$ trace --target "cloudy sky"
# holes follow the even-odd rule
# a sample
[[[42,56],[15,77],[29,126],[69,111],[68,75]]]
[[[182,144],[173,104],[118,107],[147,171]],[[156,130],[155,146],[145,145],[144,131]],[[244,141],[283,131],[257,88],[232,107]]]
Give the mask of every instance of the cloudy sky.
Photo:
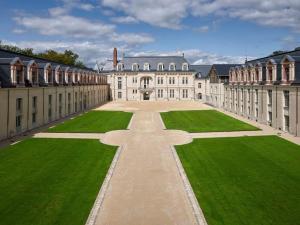
[[[28,0],[24,1],[18,0],[0,0],[0,40],[5,43],[15,44],[21,47],[30,47],[38,51],[49,49],[63,50],[70,49],[78,53],[86,64],[93,66],[96,61],[100,62],[112,57],[112,48],[116,47],[127,55],[180,54],[184,53],[190,62],[199,64],[222,63],[237,63],[245,61],[245,57],[252,58],[265,56],[276,50],[290,50],[300,45],[300,0],[294,0],[166,0]]]

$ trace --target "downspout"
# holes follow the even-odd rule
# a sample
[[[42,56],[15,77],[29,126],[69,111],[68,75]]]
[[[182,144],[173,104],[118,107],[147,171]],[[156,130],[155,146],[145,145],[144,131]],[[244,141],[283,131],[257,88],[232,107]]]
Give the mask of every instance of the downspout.
[[[296,136],[298,136],[298,86],[296,89]]]
[[[43,123],[42,124],[46,123],[45,122],[45,117],[44,119],[45,115],[45,111],[44,113],[45,109],[45,89],[43,86]]]
[[[10,90],[8,87],[7,92],[8,90],[7,94],[8,92],[7,107],[7,137],[9,137],[9,116],[10,112],[9,114],[10,109],[9,111],[10,103]]]
[[[27,88],[27,96],[28,100],[27,98],[28,101],[26,102],[28,102],[27,107],[27,132],[29,129],[29,88]]]
[[[276,129],[278,129],[278,111],[277,113],[278,109],[278,87],[277,86],[275,87],[276,99],[275,109],[276,111]]]

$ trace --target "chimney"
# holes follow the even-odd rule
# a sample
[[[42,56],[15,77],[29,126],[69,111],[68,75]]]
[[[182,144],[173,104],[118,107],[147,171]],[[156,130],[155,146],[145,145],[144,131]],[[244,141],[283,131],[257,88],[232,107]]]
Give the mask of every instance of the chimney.
[[[116,68],[118,61],[117,48],[114,48],[113,53],[113,67]]]

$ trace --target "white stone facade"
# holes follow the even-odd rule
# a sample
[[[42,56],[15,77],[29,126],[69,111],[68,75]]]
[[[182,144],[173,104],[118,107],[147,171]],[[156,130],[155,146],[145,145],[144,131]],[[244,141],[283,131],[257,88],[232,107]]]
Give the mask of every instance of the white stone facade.
[[[197,84],[195,80],[195,72],[188,72],[190,71],[180,72],[131,72],[114,72],[108,76],[108,81],[110,85],[111,89],[111,96],[112,100],[135,101],[140,101],[147,100],[152,101],[183,100],[193,100],[196,98],[195,91],[195,87]]]

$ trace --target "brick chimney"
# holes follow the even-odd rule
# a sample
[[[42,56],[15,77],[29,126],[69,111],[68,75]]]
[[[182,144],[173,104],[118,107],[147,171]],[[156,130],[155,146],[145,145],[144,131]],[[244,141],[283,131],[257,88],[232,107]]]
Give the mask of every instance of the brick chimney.
[[[114,48],[113,53],[113,67],[116,68],[118,61],[118,59],[117,48]]]

